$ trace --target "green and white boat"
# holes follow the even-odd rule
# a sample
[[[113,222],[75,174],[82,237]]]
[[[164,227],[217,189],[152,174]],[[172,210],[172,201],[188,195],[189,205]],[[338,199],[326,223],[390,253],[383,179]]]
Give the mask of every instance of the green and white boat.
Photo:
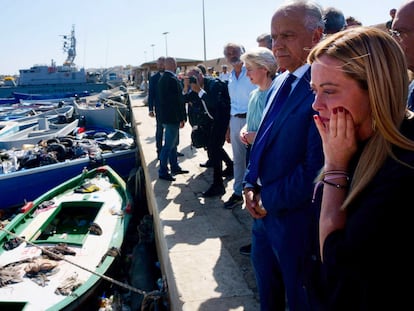
[[[94,291],[102,280],[113,280],[106,275],[115,262],[121,248],[131,216],[133,200],[124,180],[109,166],[102,166],[89,171],[85,170],[75,177],[46,192],[35,200],[24,205],[17,215],[0,227],[0,310],[78,310],[82,304]]]

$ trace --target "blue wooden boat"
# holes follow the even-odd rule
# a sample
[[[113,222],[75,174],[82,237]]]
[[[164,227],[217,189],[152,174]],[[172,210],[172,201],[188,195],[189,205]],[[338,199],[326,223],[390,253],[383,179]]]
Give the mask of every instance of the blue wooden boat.
[[[34,125],[38,124],[40,119],[47,119],[51,123],[66,123],[70,120],[73,120],[75,110],[73,106],[67,105],[66,106],[54,108],[54,106],[50,107],[46,110],[47,109],[40,110],[40,112],[27,116],[14,119],[13,121],[18,123],[21,130],[25,129]],[[36,106],[22,106],[25,107],[31,107],[36,112]]]
[[[32,109],[28,107],[24,107],[13,105],[3,105],[5,106],[0,106],[0,121],[6,121],[13,120],[24,117],[28,116],[33,113]]]
[[[74,98],[78,97],[79,98],[91,95],[89,91],[84,91],[80,92],[68,92],[45,94],[35,94],[27,93],[13,92],[14,98],[18,100],[19,102],[24,101],[30,100],[34,101],[39,100],[44,100],[57,101],[66,99],[70,98]]]
[[[0,105],[7,105],[19,103],[19,100],[18,99],[14,97],[9,97],[11,98],[0,98]]]
[[[2,196],[0,203],[0,210],[12,210],[28,201],[34,200],[37,196],[67,179],[75,176],[85,167],[89,169],[105,164],[110,166],[122,177],[127,180],[130,174],[138,164],[139,156],[134,137],[126,132],[119,130],[100,128],[87,129],[79,128],[76,136],[70,135],[51,141],[47,144],[42,146],[37,145],[20,150],[8,150],[0,153],[2,161],[0,165],[0,193],[7,194]]]

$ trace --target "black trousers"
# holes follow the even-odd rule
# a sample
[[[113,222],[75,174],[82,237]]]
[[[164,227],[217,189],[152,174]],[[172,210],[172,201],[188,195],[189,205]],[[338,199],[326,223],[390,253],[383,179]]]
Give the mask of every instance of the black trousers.
[[[223,182],[222,174],[223,168],[223,162],[228,166],[232,166],[233,162],[223,147],[225,142],[225,136],[227,131],[228,125],[228,120],[227,122],[224,120],[220,122],[215,120],[212,125],[210,138],[207,146],[207,150],[208,156],[213,166],[213,184],[222,184]]]

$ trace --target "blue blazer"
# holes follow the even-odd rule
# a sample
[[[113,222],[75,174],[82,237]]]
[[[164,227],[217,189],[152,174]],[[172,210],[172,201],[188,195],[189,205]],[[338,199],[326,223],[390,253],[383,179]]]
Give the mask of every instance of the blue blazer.
[[[314,100],[314,95],[310,87],[310,67],[299,81],[277,115],[263,153],[260,165],[259,173],[261,197],[263,205],[268,213],[264,220],[269,217],[276,216],[301,209],[307,209],[311,204],[315,178],[323,165],[323,153],[321,139],[313,120],[313,116],[316,112],[311,108]],[[285,79],[287,72],[276,78],[274,86],[276,90]],[[245,177],[245,183],[256,185],[256,181],[249,178],[249,164]],[[269,99],[269,103],[273,100],[274,94]]]

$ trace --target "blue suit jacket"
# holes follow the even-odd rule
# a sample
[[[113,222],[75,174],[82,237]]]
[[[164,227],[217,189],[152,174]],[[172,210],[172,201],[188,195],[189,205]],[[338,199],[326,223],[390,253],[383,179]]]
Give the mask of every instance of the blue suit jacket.
[[[320,137],[313,120],[314,111],[311,106],[314,100],[314,95],[310,87],[310,69],[308,69],[296,86],[279,112],[274,122],[261,159],[259,174],[262,203],[269,215],[264,218],[280,215],[293,210],[304,209],[310,207],[314,185],[314,179],[323,165],[323,151]],[[288,72],[276,77],[275,84],[276,89],[283,82]],[[250,179],[248,166],[245,177],[245,182],[256,186],[256,181]],[[269,103],[273,100],[274,96],[270,96]]]

